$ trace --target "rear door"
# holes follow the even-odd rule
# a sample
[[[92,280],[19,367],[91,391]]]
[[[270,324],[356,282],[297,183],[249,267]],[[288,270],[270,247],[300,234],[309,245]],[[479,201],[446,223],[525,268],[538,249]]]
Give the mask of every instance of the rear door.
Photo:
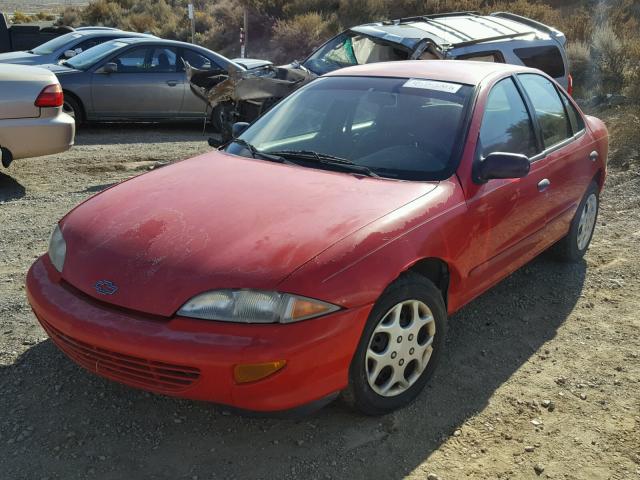
[[[549,205],[547,201],[546,184],[548,169],[546,159],[539,157],[541,147],[531,112],[519,88],[512,77],[507,77],[494,85],[488,96],[482,118],[476,149],[476,162],[494,152],[507,152],[527,155],[531,160],[530,172],[526,177],[517,179],[491,180],[483,184],[468,182],[466,191],[470,222],[468,234],[474,238],[473,248],[465,256],[467,279],[466,295],[471,299],[532,258],[543,249],[543,237]]]
[[[544,150],[541,155],[547,166],[546,176],[549,182],[546,200],[549,204],[548,223],[548,236],[552,239],[557,239],[568,232],[570,222],[580,201],[595,173],[596,167],[592,155],[595,150],[591,137],[587,132],[581,115],[564,93],[560,90],[548,79],[541,75],[530,73],[516,75],[530,102],[540,129]]]
[[[95,116],[99,118],[123,118],[146,119],[175,118],[179,113],[184,94],[184,74],[178,71],[177,63],[178,59],[176,48],[161,46],[140,46],[131,48],[114,56],[103,63],[111,62],[117,64],[117,73],[101,73],[101,68],[92,74],[92,97]]]

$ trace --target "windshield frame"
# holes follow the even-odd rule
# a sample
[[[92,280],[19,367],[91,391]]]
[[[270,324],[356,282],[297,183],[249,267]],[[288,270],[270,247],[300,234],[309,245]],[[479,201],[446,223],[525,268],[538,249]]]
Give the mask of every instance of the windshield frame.
[[[434,80],[459,84],[471,88],[462,106],[459,127],[455,135],[449,160],[445,168],[436,172],[430,172],[416,171],[415,178],[401,178],[393,176],[388,176],[383,172],[372,169],[379,176],[378,180],[387,180],[421,182],[431,182],[449,179],[458,169],[465,149],[473,116],[476,107],[481,85],[475,85],[447,80]],[[370,79],[391,79],[407,81],[411,79],[404,76],[382,76],[342,75],[332,75],[326,77],[322,77],[304,86],[279,102],[272,108],[254,120],[238,138],[243,139],[244,135],[252,129],[256,124],[273,115],[281,106],[297,97],[317,82],[334,78],[343,79],[347,78]],[[234,144],[233,140],[224,145],[219,149],[232,155],[243,156],[238,153],[230,152],[229,148]],[[323,169],[318,165],[308,165],[312,168]]]
[[[86,35],[80,32],[69,32],[69,33],[56,37],[28,51],[33,54],[41,56],[45,56],[54,54],[59,51],[64,47],[64,50],[70,49],[77,44],[81,42]],[[38,50],[44,47],[52,42],[58,46],[52,50],[48,50],[44,52],[38,52]],[[65,42],[59,43],[63,38],[67,37]]]
[[[124,48],[131,46],[131,42],[126,42],[121,39],[115,39],[100,44],[88,49],[81,53],[63,62],[63,65],[81,71],[87,71],[97,64]],[[78,59],[83,59],[83,55],[88,59],[97,56],[97,58],[91,60],[89,64],[83,63],[79,66],[74,65],[74,62]],[[115,48],[109,50],[103,54],[97,54],[98,49],[118,44]]]

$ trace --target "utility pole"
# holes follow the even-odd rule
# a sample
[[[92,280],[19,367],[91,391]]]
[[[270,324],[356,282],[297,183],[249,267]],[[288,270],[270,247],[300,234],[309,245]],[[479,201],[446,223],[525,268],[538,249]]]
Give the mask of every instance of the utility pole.
[[[193,4],[189,3],[188,6],[188,16],[190,20],[191,26],[191,43],[195,43],[194,39],[195,35],[195,21],[194,8]]]
[[[244,9],[243,21],[242,38],[243,40],[241,44],[241,57],[246,59],[246,48],[248,41],[248,10],[246,6]]]

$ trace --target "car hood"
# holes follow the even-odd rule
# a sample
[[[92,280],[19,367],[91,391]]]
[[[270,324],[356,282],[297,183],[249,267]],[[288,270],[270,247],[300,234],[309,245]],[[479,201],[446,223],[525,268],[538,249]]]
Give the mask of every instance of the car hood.
[[[220,152],[212,152],[132,179],[93,197],[72,211],[60,224],[68,248],[62,274],[65,281],[88,295],[119,306],[156,315],[170,316],[191,297],[204,291],[225,288],[275,289],[278,283],[300,266],[345,237],[432,190],[436,184],[378,179],[249,159]]]
[[[29,65],[33,65],[38,64],[41,59],[39,55],[30,54],[26,52],[22,51],[16,52],[9,52],[0,54],[0,63],[7,63]]]

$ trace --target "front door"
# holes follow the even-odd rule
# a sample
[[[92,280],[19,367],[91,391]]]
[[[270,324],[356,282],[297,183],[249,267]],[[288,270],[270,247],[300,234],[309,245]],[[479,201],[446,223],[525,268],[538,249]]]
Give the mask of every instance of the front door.
[[[184,67],[184,63],[180,62],[182,65],[181,69],[185,78],[186,85],[184,99],[181,110],[180,116],[187,118],[204,118],[207,114],[207,103],[195,95],[188,84]],[[191,66],[200,70],[205,70],[209,72],[211,76],[218,75],[225,75],[228,73],[213,60],[189,48],[183,48],[181,53],[183,61],[188,63]]]
[[[176,48],[160,46],[141,46],[131,48],[109,59],[106,63],[115,63],[118,71],[111,73],[93,73],[92,88],[93,117],[100,119],[116,118],[147,119],[175,118],[179,113],[183,99],[185,86],[184,72],[178,72]]]

